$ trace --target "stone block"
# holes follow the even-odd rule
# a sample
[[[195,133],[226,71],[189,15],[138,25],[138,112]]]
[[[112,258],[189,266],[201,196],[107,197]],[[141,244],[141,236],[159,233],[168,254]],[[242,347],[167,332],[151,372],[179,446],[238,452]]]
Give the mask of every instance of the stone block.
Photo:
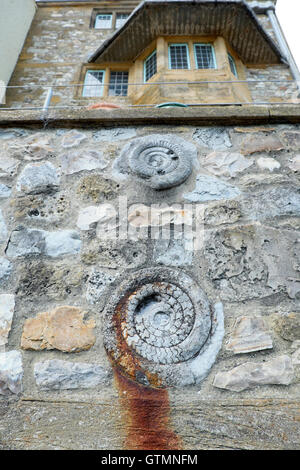
[[[48,349],[46,350],[57,349],[64,352],[76,352],[90,349],[95,342],[95,336],[94,331],[95,323],[93,319],[86,322],[83,321],[85,314],[80,308],[67,306],[61,306],[49,312],[45,312],[39,313],[36,317],[28,319],[25,322],[21,342],[22,349],[41,350]]]
[[[236,392],[240,392],[247,389],[262,385],[290,385],[294,378],[294,370],[291,358],[285,354],[263,363],[245,363],[231,370],[224,372],[219,372],[215,377],[213,384],[216,387]]]

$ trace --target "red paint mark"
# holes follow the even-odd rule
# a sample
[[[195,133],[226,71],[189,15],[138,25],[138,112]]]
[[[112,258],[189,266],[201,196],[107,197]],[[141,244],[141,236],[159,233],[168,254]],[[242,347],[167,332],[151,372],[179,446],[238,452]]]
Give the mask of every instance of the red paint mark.
[[[124,443],[125,450],[178,450],[182,448],[180,438],[170,427],[170,420],[169,415],[170,409],[168,391],[164,389],[158,389],[145,387],[121,375],[119,371],[115,368],[115,378],[118,386],[127,436]]]

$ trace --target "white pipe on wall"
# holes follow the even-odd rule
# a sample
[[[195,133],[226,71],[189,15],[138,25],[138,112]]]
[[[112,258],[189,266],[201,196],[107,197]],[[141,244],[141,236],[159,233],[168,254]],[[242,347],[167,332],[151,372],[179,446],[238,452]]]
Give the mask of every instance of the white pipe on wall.
[[[298,89],[300,90],[300,73],[296,63],[292,55],[287,42],[284,35],[277,17],[273,8],[267,10],[267,14],[279,44],[279,46],[283,55],[286,59],[290,68],[294,78],[297,84]]]

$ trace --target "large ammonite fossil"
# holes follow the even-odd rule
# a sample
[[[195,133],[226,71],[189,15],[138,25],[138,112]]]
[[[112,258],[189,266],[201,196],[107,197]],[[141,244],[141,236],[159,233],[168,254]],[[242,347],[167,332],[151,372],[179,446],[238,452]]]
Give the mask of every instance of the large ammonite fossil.
[[[112,296],[105,311],[104,334],[104,342],[106,350],[114,365],[126,376],[145,385],[159,387],[193,384],[200,382],[207,374],[215,359],[221,345],[223,334],[223,319],[221,303],[212,308],[206,296],[193,279],[183,272],[165,268],[154,268],[137,271],[119,286]]]
[[[123,175],[130,174],[139,179],[144,183],[154,189],[166,189],[181,184],[188,178],[192,171],[193,161],[195,162],[197,157],[197,151],[194,145],[175,135],[152,135],[135,139],[125,146],[120,156],[113,167]]]

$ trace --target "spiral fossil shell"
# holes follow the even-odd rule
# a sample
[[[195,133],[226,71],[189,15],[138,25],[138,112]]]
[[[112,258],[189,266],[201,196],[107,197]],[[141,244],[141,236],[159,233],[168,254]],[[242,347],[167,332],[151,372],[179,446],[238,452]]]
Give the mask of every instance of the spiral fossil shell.
[[[152,268],[138,271],[122,283],[113,295],[106,309],[105,316],[104,341],[106,350],[113,362],[124,374],[137,381],[147,385],[158,386],[176,385],[178,383],[192,383],[196,378],[188,368],[211,340],[213,328],[212,321],[213,317],[210,305],[204,293],[192,278],[184,273],[166,268]]]
[[[197,153],[195,146],[176,136],[166,135],[151,135],[149,136],[135,139],[126,145],[116,163],[116,167],[124,174],[129,173],[154,189],[167,189],[182,183],[190,176]]]

